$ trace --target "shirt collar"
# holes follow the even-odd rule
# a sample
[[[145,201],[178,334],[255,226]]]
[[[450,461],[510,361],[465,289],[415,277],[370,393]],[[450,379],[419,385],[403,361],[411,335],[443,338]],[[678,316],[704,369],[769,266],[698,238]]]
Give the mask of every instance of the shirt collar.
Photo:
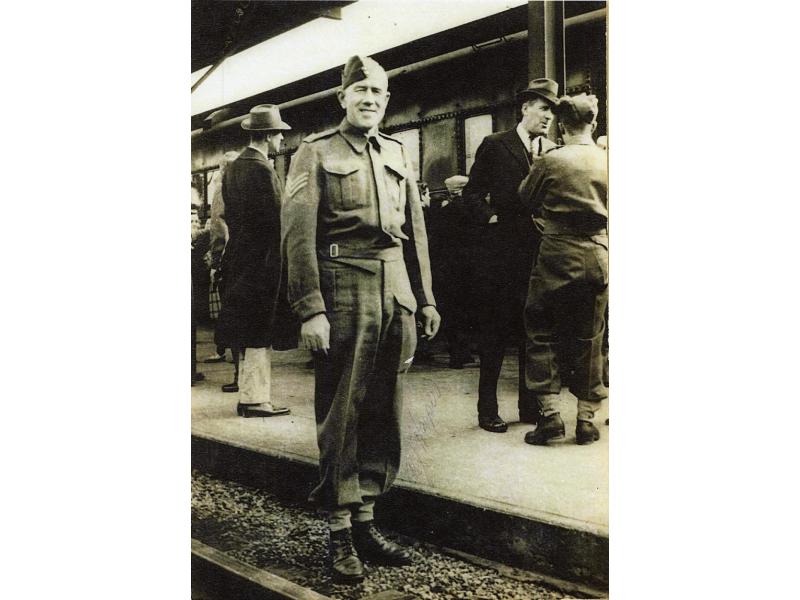
[[[255,147],[251,145],[250,144],[249,148],[254,150],[260,153],[264,158],[267,162],[269,159],[269,158],[263,151],[258,148]]]
[[[384,147],[384,143],[380,136],[376,127],[368,133],[365,133],[352,126],[345,117],[339,125],[338,130],[356,152],[362,153],[366,147],[368,142],[368,137],[375,136],[379,146]]]
[[[532,138],[528,132],[523,126],[521,122],[516,126],[516,131],[525,148],[530,151],[532,147],[532,142],[536,137]]]

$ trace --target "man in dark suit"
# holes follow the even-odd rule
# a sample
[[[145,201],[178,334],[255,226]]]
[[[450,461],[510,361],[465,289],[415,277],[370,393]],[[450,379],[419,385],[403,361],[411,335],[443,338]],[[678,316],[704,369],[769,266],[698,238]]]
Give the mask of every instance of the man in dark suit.
[[[507,431],[507,425],[498,414],[497,385],[506,346],[509,338],[519,347],[519,415],[522,422],[537,423],[538,409],[534,399],[525,389],[524,366],[524,334],[522,326],[522,315],[529,277],[539,239],[530,217],[518,197],[517,189],[529,171],[533,160],[556,145],[546,137],[553,116],[552,108],[557,101],[558,84],[550,79],[540,78],[531,81],[528,87],[516,95],[522,118],[515,129],[487,136],[478,148],[463,198],[474,220],[487,226],[479,254],[476,285],[479,319],[480,372],[478,408],[479,426],[487,431],[501,433]]]
[[[220,289],[222,297],[222,306],[217,325],[221,338],[242,350],[239,383],[241,393],[236,413],[243,417],[264,417],[287,414],[290,409],[273,406],[270,396],[271,368],[271,350],[275,333],[275,313],[281,281],[280,220],[282,185],[268,158],[269,152],[278,152],[283,136],[282,131],[290,129],[289,125],[282,121],[277,106],[267,104],[254,107],[240,126],[250,132],[250,144],[226,170],[222,183],[222,194],[225,200],[225,218],[229,233],[229,239],[222,259]]]

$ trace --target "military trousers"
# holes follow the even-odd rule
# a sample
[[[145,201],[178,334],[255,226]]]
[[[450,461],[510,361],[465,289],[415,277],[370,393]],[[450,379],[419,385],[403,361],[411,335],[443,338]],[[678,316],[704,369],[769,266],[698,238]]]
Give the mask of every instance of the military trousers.
[[[526,385],[536,396],[545,415],[556,410],[549,402],[561,392],[561,376],[571,367],[575,370],[569,388],[578,399],[580,408],[589,407],[588,412],[592,414],[591,403],[597,404],[608,396],[608,390],[603,380],[604,368],[603,344],[606,308],[608,303],[608,236],[543,235],[536,262],[532,270],[525,309],[526,349]],[[569,365],[566,358],[571,353],[573,364]]]
[[[392,284],[398,273],[407,280],[404,263],[400,261],[390,264],[377,260],[369,261],[374,268],[366,269],[333,261],[320,260],[320,283],[330,325],[330,348],[327,353],[315,352],[315,411],[320,459],[320,481],[309,497],[324,512],[341,514],[343,508],[349,507],[357,517],[361,507],[369,506],[392,485],[400,465],[401,443],[402,375],[410,367],[416,347],[415,320],[411,309],[398,303]]]

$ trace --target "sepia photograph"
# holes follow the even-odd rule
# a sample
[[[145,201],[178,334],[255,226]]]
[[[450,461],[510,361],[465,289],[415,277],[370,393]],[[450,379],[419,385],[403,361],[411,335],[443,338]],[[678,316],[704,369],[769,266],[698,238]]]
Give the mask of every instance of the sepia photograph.
[[[441,0],[278,1],[191,0],[191,597],[197,600],[257,598],[412,600],[606,598],[609,590],[609,399],[613,330],[609,328],[608,51],[609,6],[595,1]]]
[[[800,40],[787,7],[748,3],[543,0],[218,0],[84,2],[11,3],[4,12],[5,181],[3,370],[3,597],[135,600],[563,600],[755,600],[796,597],[797,492],[794,433],[797,318],[795,282],[798,119],[794,118],[792,68]],[[190,247],[185,247],[185,189],[189,161]]]

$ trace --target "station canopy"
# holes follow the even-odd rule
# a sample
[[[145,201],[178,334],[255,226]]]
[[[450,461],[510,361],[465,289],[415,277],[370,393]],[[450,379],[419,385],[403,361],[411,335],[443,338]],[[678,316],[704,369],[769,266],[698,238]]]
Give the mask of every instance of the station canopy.
[[[192,116],[212,110],[323,72],[344,64],[354,54],[371,55],[527,4],[526,0],[408,0],[401,2],[385,0],[360,0],[339,8],[341,18],[316,17],[229,56],[192,92]],[[195,84],[213,65],[209,64],[191,73],[191,85]]]

